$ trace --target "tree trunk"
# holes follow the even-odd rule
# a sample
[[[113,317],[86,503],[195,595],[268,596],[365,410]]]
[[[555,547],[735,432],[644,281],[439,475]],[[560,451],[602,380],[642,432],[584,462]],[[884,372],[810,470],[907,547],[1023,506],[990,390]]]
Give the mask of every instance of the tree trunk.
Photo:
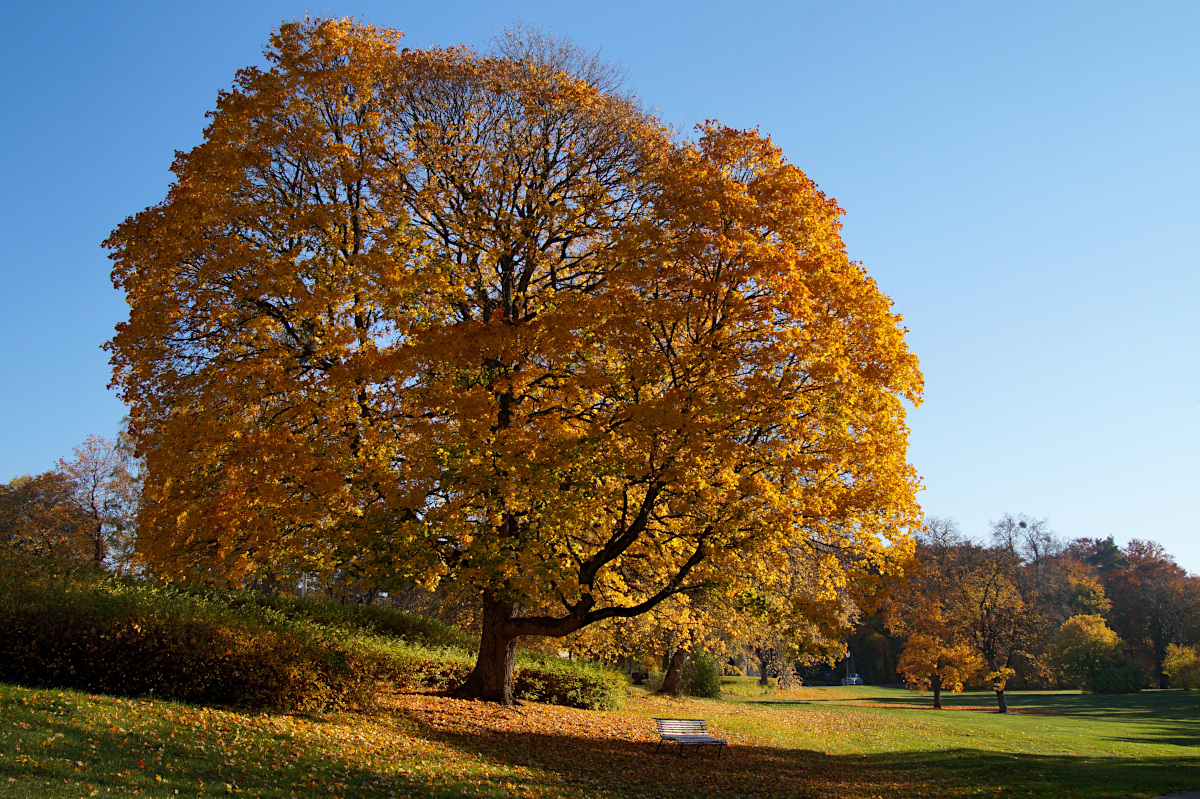
[[[672,657],[662,685],[658,692],[677,696],[682,693],[681,681],[683,668],[689,653],[687,649],[680,647],[675,650]]]
[[[765,651],[761,648],[755,647],[755,654],[759,661],[760,674],[759,677],[759,685],[765,687],[769,687],[769,677],[767,664],[767,660],[765,656]]]
[[[514,670],[517,638],[511,631],[511,622],[514,616],[514,607],[512,603],[497,599],[489,592],[485,592],[483,600],[482,629],[480,649],[476,664],[466,681],[451,693],[454,697],[478,699],[495,702],[507,706],[513,704],[512,693],[512,675]]]
[[[790,662],[785,655],[785,651],[781,643],[777,641],[773,649],[772,663],[776,664],[777,678],[777,688],[782,691],[793,689],[793,678],[795,674],[794,664]]]
[[[97,570],[103,570],[103,564],[105,552],[104,545],[103,524],[98,521],[94,535],[94,547],[93,564]]]
[[[932,678],[932,685],[934,698],[933,705],[934,709],[941,709],[942,706],[940,698],[941,690],[941,685],[940,676],[935,674]]]
[[[998,712],[1002,714],[1007,713],[1007,703],[1004,689],[1000,689],[995,691],[999,708]]]

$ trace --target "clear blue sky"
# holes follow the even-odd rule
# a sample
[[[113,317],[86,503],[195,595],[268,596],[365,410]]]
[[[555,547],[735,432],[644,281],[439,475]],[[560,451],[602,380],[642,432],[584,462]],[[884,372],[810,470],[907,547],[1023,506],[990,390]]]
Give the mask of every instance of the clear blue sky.
[[[0,294],[0,479],[47,469],[91,433],[113,435],[124,409],[106,389],[108,366],[100,345],[126,314],[99,243],[122,218],[164,197],[173,151],[196,145],[215,98],[241,66],[258,62],[271,28],[298,15],[350,15],[407,32],[407,46],[480,42],[518,19],[597,48],[628,67],[634,89],[681,131],[709,117],[737,126],[758,126],[847,210],[845,239],[906,317],[927,381],[926,402],[911,415],[911,458],[925,479],[922,504],[928,514],[951,516],[977,538],[1006,510],[1047,518],[1058,535],[1158,539],[1189,570],[1200,571],[1200,170],[1200,2],[957,2],[731,3],[343,2],[70,3],[52,1],[9,5],[0,34],[3,282]]]

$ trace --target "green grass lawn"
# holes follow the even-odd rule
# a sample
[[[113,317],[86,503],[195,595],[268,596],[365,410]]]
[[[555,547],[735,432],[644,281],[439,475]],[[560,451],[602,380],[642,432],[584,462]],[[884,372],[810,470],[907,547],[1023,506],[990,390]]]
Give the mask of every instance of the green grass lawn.
[[[997,715],[990,692],[944,696],[945,710],[930,710],[929,699],[898,689],[872,687],[806,688],[787,693],[765,692],[743,682],[724,700],[670,700],[636,690],[624,711],[607,713],[531,704],[515,709],[416,695],[387,695],[376,710],[311,716],[230,711],[165,702],[0,685],[0,797],[177,796],[383,797],[800,796],[825,797],[1153,797],[1184,789],[1200,789],[1200,696],[1196,692],[1149,691],[1127,696],[1091,696],[1070,692],[1013,692],[1008,715]],[[703,717],[732,744],[722,758],[656,753],[651,716]]]
[[[1181,789],[1200,790],[1200,694],[1180,691],[1146,691],[1132,695],[1107,696],[1083,695],[1076,691],[1010,692],[1008,714],[998,714],[992,692],[943,694],[944,710],[932,710],[931,699],[899,688],[856,686],[801,689],[792,693],[741,697],[738,702],[708,702],[702,712],[721,724],[775,746],[802,749],[911,772],[935,774],[957,784],[997,790],[1007,786],[1014,795],[1057,796],[1155,796]]]

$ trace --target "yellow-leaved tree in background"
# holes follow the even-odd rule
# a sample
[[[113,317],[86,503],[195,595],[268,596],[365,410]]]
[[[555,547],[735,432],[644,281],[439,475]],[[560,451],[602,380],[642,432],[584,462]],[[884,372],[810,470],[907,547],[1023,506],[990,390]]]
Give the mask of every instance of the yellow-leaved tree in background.
[[[271,41],[268,69],[246,68],[218,102],[202,144],[178,156],[168,198],[122,223],[106,242],[132,311],[108,346],[139,452],[146,458],[138,547],[154,572],[179,580],[245,580],[282,567],[313,572],[351,568],[364,579],[446,581],[479,597],[483,646],[462,694],[507,702],[517,638],[566,635],[603,619],[637,616],[676,594],[728,591],[751,581],[758,591],[784,590],[788,567],[802,552],[822,584],[804,586],[807,597],[829,596],[885,573],[918,516],[915,473],[906,461],[905,401],[918,401],[922,377],[889,301],[842,247],[838,207],[759,134],[706,124],[695,141],[680,140],[616,86],[612,70],[573,46],[530,34],[503,37],[487,54],[460,48],[400,51],[398,33],[343,19],[284,24]]]

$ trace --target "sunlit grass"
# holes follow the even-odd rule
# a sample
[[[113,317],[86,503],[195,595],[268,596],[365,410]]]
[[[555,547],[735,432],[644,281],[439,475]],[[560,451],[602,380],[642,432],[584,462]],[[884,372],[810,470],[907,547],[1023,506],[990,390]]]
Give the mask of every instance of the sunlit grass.
[[[1009,715],[995,714],[990,692],[946,697],[947,710],[930,710],[927,698],[896,689],[870,687],[804,688],[786,692],[745,687],[723,700],[674,700],[635,690],[625,711],[605,713],[529,703],[514,709],[415,694],[382,694],[377,709],[312,716],[237,712],[172,703],[0,685],[0,797],[173,796],[353,797],[430,796],[630,797],[661,796],[963,797],[1004,796],[1152,797],[1200,786],[1200,695],[1176,691],[1149,691],[1133,696],[1100,697],[1060,692],[1012,693]],[[653,716],[702,717],[731,744],[721,758],[654,753]]]

